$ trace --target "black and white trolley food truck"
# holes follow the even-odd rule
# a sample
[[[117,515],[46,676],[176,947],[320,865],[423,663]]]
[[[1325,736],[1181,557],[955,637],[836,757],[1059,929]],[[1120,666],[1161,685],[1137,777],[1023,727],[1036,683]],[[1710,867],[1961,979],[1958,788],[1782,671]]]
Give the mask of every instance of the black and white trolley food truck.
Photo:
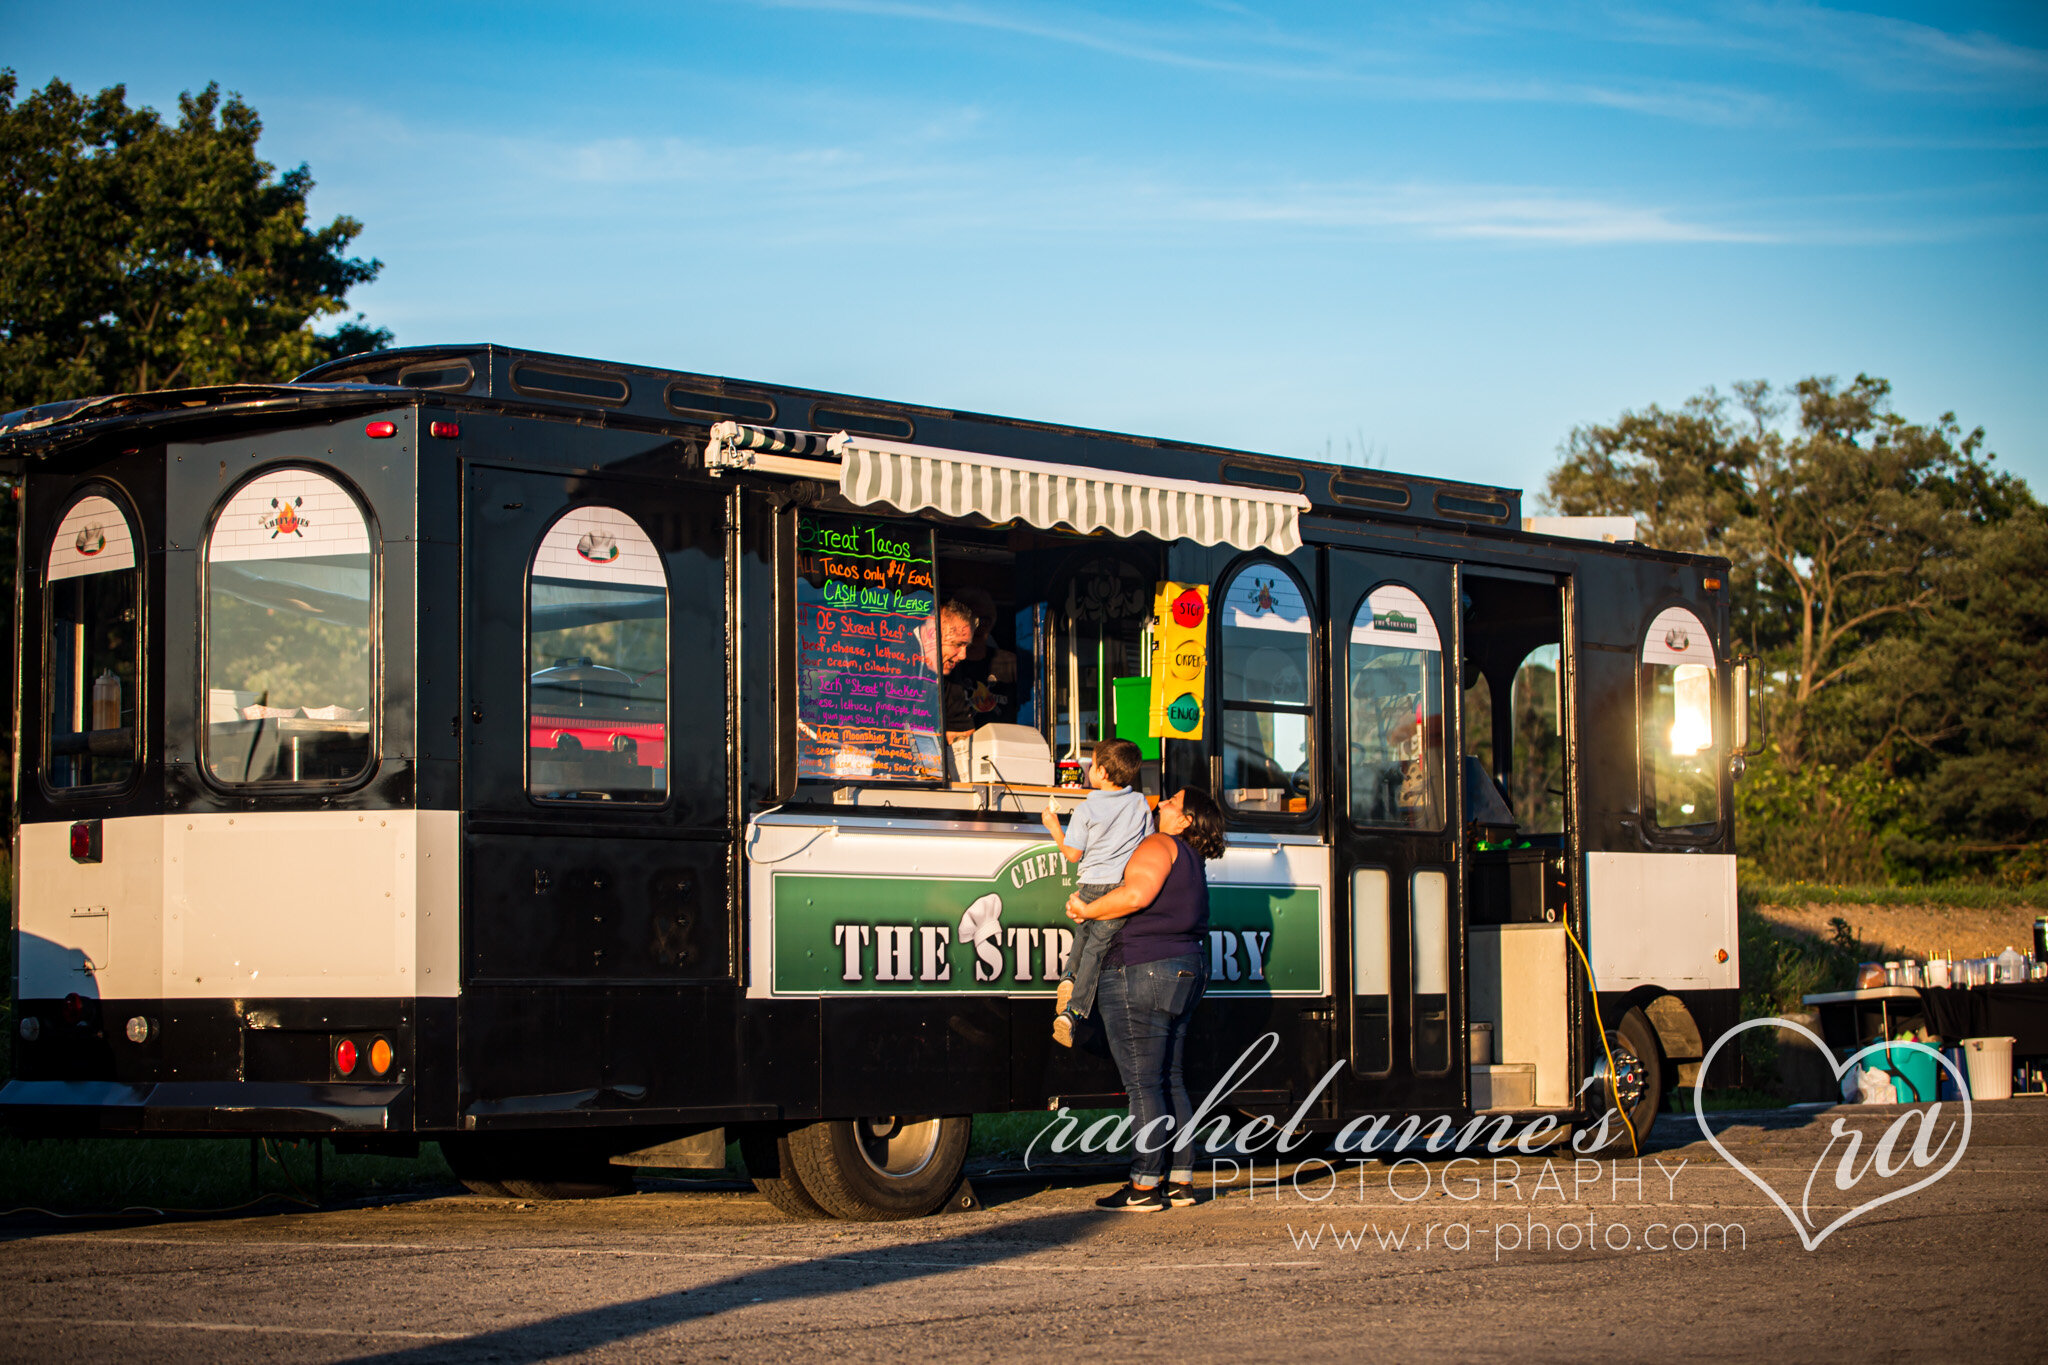
[[[16,657],[14,1078],[0,1092],[0,1118],[25,1134],[321,1135],[342,1149],[401,1152],[434,1139],[471,1187],[533,1196],[613,1189],[632,1165],[719,1166],[732,1139],[769,1197],[791,1213],[876,1219],[932,1212],[957,1191],[973,1113],[1122,1104],[1107,1054],[1049,1038],[1072,876],[1038,822],[1105,735],[1141,736],[1148,790],[1209,789],[1229,816],[1229,849],[1212,867],[1211,984],[1189,1044],[1198,1093],[1267,1032],[1279,1047],[1226,1097],[1230,1109],[1336,1127],[1358,1114],[1511,1115],[1588,1126],[1622,1103],[1639,1132],[1734,1018],[1738,980],[1731,794],[1746,692],[1729,650],[1726,564],[1523,522],[1515,491],[485,346],[352,356],[286,384],[136,394],[28,410],[0,420],[0,459],[21,475]],[[963,671],[942,684],[929,648],[941,603],[958,597],[982,619]]]

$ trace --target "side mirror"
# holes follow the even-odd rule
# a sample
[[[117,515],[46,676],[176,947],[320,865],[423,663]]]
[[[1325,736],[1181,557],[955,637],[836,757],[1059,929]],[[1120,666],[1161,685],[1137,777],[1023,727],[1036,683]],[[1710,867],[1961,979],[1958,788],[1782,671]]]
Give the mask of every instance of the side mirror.
[[[1753,667],[1754,659],[1750,656],[1740,656],[1734,660],[1730,673],[1731,753],[1737,757],[1751,753],[1751,736],[1750,721],[1752,706]]]

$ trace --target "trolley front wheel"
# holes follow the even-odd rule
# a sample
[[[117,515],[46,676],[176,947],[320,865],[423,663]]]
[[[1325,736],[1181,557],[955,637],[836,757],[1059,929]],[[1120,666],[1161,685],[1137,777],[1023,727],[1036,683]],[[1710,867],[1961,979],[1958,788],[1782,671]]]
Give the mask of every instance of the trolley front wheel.
[[[1615,1107],[1616,1092],[1635,1132],[1638,1152],[1649,1150],[1651,1129],[1662,1106],[1666,1083],[1663,1061],[1655,1029],[1640,1008],[1630,1008],[1607,1034],[1607,1048],[1613,1055],[1615,1083],[1608,1083],[1605,1056],[1595,1057],[1600,1070],[1599,1093],[1594,1106],[1595,1122],[1603,1111],[1609,1125],[1609,1139],[1598,1154],[1608,1156],[1629,1154],[1629,1133]]]
[[[938,1210],[959,1185],[971,1134],[970,1116],[913,1116],[893,1115],[847,1120],[830,1120],[795,1129],[788,1135],[788,1150],[805,1191],[828,1213],[851,1221],[882,1221],[922,1217]]]

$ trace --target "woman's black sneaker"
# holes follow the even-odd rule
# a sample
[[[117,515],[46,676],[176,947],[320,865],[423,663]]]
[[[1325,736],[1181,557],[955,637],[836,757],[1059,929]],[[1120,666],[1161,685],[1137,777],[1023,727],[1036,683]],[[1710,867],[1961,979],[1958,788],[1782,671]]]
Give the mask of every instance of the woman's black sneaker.
[[[1160,1188],[1140,1189],[1127,1182],[1123,1187],[1110,1195],[1095,1201],[1096,1207],[1106,1210],[1145,1212],[1164,1211],[1170,1207],[1164,1194]]]
[[[1198,1201],[1194,1188],[1189,1182],[1168,1180],[1161,1188],[1165,1199],[1171,1207],[1186,1207],[1195,1205]]]

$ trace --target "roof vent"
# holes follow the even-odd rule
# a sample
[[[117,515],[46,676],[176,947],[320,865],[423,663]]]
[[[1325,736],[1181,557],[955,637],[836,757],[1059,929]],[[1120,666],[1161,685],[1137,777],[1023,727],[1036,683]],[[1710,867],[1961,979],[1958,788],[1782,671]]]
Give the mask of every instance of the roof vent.
[[[912,440],[915,429],[913,423],[906,418],[845,408],[834,408],[819,404],[812,407],[809,426],[813,431],[843,431],[902,441]]]
[[[403,370],[397,375],[396,386],[431,390],[464,391],[470,387],[474,379],[474,372],[468,360],[459,359],[451,361],[440,361]]]
[[[1341,503],[1396,510],[1408,508],[1411,500],[1408,488],[1402,485],[1363,480],[1339,474],[1332,476],[1329,487],[1332,498]]]
[[[622,378],[550,365],[546,366],[521,362],[512,369],[511,380],[516,389],[528,395],[609,404],[623,404],[630,395],[629,386]]]
[[[1300,493],[1305,484],[1300,472],[1227,462],[1222,469],[1222,477],[1225,482],[1248,486]]]
[[[664,402],[670,411],[680,416],[713,421],[731,419],[750,424],[772,424],[778,410],[773,400],[765,396],[745,396],[675,383],[669,386],[664,395]]]
[[[1475,499],[1438,491],[1434,498],[1436,510],[1444,515],[1493,521],[1506,521],[1509,515],[1509,509],[1505,503],[1489,500]]]

